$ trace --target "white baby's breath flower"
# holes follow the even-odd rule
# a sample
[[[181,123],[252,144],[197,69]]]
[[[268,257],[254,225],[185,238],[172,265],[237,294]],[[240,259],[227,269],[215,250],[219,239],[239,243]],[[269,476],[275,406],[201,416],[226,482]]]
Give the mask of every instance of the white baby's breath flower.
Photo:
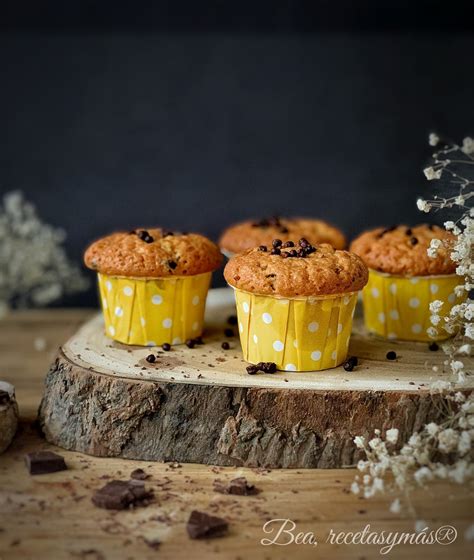
[[[440,428],[439,427],[436,423],[432,422],[425,425],[425,429],[430,436],[435,436],[438,432]]]
[[[417,206],[420,211],[427,213],[431,210],[431,206],[426,200],[419,198],[417,201]]]
[[[438,433],[438,449],[445,453],[449,453],[454,450],[457,446],[459,437],[458,433],[452,428],[448,428],[443,430]]]
[[[387,442],[394,444],[397,442],[399,434],[399,430],[396,428],[392,428],[386,431],[386,438]]]
[[[474,153],[474,141],[471,137],[467,137],[463,139],[463,144],[461,149],[465,154],[469,155]]]
[[[439,144],[440,139],[437,134],[433,133],[430,133],[429,136],[429,145],[432,146],[437,146],[438,142]]]
[[[354,442],[357,448],[362,449],[365,447],[365,438],[361,436],[357,436],[354,438]]]
[[[423,170],[425,177],[429,180],[433,180],[440,179],[442,175],[442,168],[437,169],[437,170],[432,167],[428,167]]]
[[[399,498],[396,498],[391,504],[389,509],[391,513],[397,514],[400,513],[401,509],[401,504]]]
[[[355,494],[359,494],[360,490],[360,487],[358,483],[354,481],[351,485],[351,492]]]

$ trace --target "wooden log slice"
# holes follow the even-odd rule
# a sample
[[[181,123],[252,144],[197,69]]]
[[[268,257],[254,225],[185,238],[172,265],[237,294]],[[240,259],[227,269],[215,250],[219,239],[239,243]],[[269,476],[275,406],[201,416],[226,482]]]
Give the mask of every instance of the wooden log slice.
[[[227,290],[214,290],[210,295],[204,345],[190,349],[185,346],[174,347],[170,352],[162,352],[156,363],[150,364],[145,359],[155,348],[129,347],[112,341],[103,335],[103,323],[99,316],[85,324],[60,350],[47,376],[45,390],[39,413],[41,426],[48,441],[65,448],[99,456],[148,460],[190,462],[220,465],[238,465],[273,468],[333,468],[351,466],[360,458],[352,440],[355,435],[373,436],[374,429],[399,428],[402,442],[428,421],[441,421],[445,409],[441,396],[431,394],[429,386],[432,381],[449,379],[449,374],[442,373],[443,352],[429,352],[427,344],[386,342],[366,335],[359,317],[356,321],[349,354],[358,356],[360,365],[351,373],[341,367],[320,372],[261,374],[250,377],[246,372],[237,337],[228,340],[223,333],[226,317],[234,311]],[[398,356],[397,361],[388,361],[385,354],[394,349]],[[230,341],[231,350],[221,350],[223,340]],[[439,365],[440,373],[433,373],[432,365]],[[462,389],[470,392],[473,381]]]

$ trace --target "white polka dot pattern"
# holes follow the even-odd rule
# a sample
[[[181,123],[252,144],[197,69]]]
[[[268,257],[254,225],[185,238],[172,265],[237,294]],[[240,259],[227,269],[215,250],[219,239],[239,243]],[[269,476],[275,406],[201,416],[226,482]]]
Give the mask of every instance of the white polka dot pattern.
[[[364,317],[367,329],[377,335],[392,339],[427,341],[433,340],[427,333],[427,329],[431,326],[429,304],[436,299],[444,301],[442,312],[446,315],[455,303],[460,303],[463,298],[456,298],[453,292],[455,286],[459,284],[459,278],[455,275],[408,278],[392,276],[369,270],[369,281],[363,292]],[[441,340],[450,336],[441,330],[440,335],[436,339]]]
[[[253,363],[269,361],[274,362],[279,370],[294,371],[314,371],[335,367],[346,359],[352,323],[352,317],[358,294],[344,294],[340,296],[326,298],[286,299],[284,304],[281,299],[247,293],[235,290],[239,326],[243,324],[240,335],[243,356],[246,361]]]
[[[210,281],[211,273],[182,278],[156,279],[121,278],[98,274],[99,287],[103,312],[107,335],[123,343],[144,346],[151,342],[160,345],[164,343],[180,344],[184,340],[201,335],[203,326],[205,302]]]

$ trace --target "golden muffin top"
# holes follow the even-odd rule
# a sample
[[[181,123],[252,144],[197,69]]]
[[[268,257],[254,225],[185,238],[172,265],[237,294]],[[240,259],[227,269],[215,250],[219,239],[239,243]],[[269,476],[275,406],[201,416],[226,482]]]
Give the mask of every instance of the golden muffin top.
[[[85,252],[84,261],[87,267],[105,274],[117,276],[155,278],[177,276],[189,276],[209,272],[218,268],[222,261],[222,256],[217,246],[207,238],[198,234],[173,232],[159,228],[139,229],[128,232],[117,232],[97,240],[90,245]]]

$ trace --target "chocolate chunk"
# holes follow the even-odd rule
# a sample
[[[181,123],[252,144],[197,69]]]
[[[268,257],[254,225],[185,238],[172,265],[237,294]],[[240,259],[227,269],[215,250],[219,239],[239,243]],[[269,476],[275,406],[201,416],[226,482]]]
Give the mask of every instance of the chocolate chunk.
[[[25,462],[29,472],[32,475],[45,474],[66,470],[68,470],[63,457],[55,453],[48,451],[38,451],[29,453],[25,457]]]
[[[153,495],[151,491],[146,490],[142,481],[138,480],[123,481],[115,480],[108,483],[94,494],[91,501],[98,507],[106,509],[112,509],[121,510],[133,507],[148,505]]]
[[[130,475],[131,479],[138,480],[144,480],[150,477],[150,475],[146,473],[143,469],[139,468],[138,468],[134,470],[133,470]]]
[[[225,336],[231,338],[229,337],[234,337],[235,334],[233,330],[234,329],[226,328],[224,331]]]
[[[282,243],[283,242],[279,239],[274,239],[272,242],[272,246],[275,248],[281,247]]]
[[[412,234],[412,230],[411,228],[407,228],[405,232],[405,233],[407,236],[411,236]]]
[[[230,349],[230,346],[228,342],[223,342],[221,345],[222,349],[226,350]]]
[[[245,477],[239,477],[232,480],[227,484],[224,484],[220,482],[214,482],[214,490],[221,493],[235,495],[256,495],[261,491],[253,485],[249,485]]]
[[[276,248],[272,249],[272,250],[270,254],[273,255],[280,255],[281,252],[279,248]]]
[[[232,315],[227,318],[227,323],[231,325],[237,325],[238,320],[236,315]]]
[[[264,362],[261,368],[264,373],[269,373],[271,374],[276,372],[277,368],[276,364],[272,362]]]
[[[168,261],[167,265],[168,263],[169,268],[173,270],[177,268],[177,266],[178,266],[176,262],[172,260],[168,260]]]
[[[171,345],[168,343],[163,343],[162,345],[162,349],[165,351],[170,351],[171,349]]]
[[[297,257],[297,251],[294,249],[292,249],[292,250],[288,252],[288,256],[291,257]]]
[[[353,371],[353,370],[358,364],[358,358],[354,356],[350,356],[343,365],[344,370],[347,371]]]
[[[258,248],[259,251],[263,252],[267,252],[267,247],[264,245],[260,245]]]
[[[303,238],[302,237],[299,241],[299,243],[300,247],[304,248],[310,246],[310,244],[307,239]]]
[[[195,343],[196,344],[194,339],[187,339],[185,342],[186,346],[191,349],[195,347]]]
[[[413,245],[413,246],[418,244],[418,239],[415,237],[411,237],[410,240],[411,245]]]
[[[147,362],[152,363],[154,363],[156,359],[155,355],[151,354],[150,354],[145,358]]]
[[[395,351],[389,351],[388,353],[387,351],[386,358],[388,360],[395,360],[397,357],[397,355]]]
[[[439,349],[439,345],[435,342],[433,342],[429,344],[429,350],[432,351],[438,351]]]
[[[254,365],[250,365],[246,367],[246,370],[249,375],[253,375],[257,374],[258,370],[258,368]]]
[[[194,510],[190,516],[187,525],[187,531],[190,538],[194,539],[219,537],[225,535],[228,531],[228,525],[227,521],[221,518],[207,514],[207,513]]]
[[[287,248],[294,247],[294,242],[292,241],[288,241],[282,244],[283,249],[284,248]]]
[[[154,241],[153,237],[145,230],[138,230],[140,231],[136,232],[137,236],[143,241],[147,243],[150,243]]]

